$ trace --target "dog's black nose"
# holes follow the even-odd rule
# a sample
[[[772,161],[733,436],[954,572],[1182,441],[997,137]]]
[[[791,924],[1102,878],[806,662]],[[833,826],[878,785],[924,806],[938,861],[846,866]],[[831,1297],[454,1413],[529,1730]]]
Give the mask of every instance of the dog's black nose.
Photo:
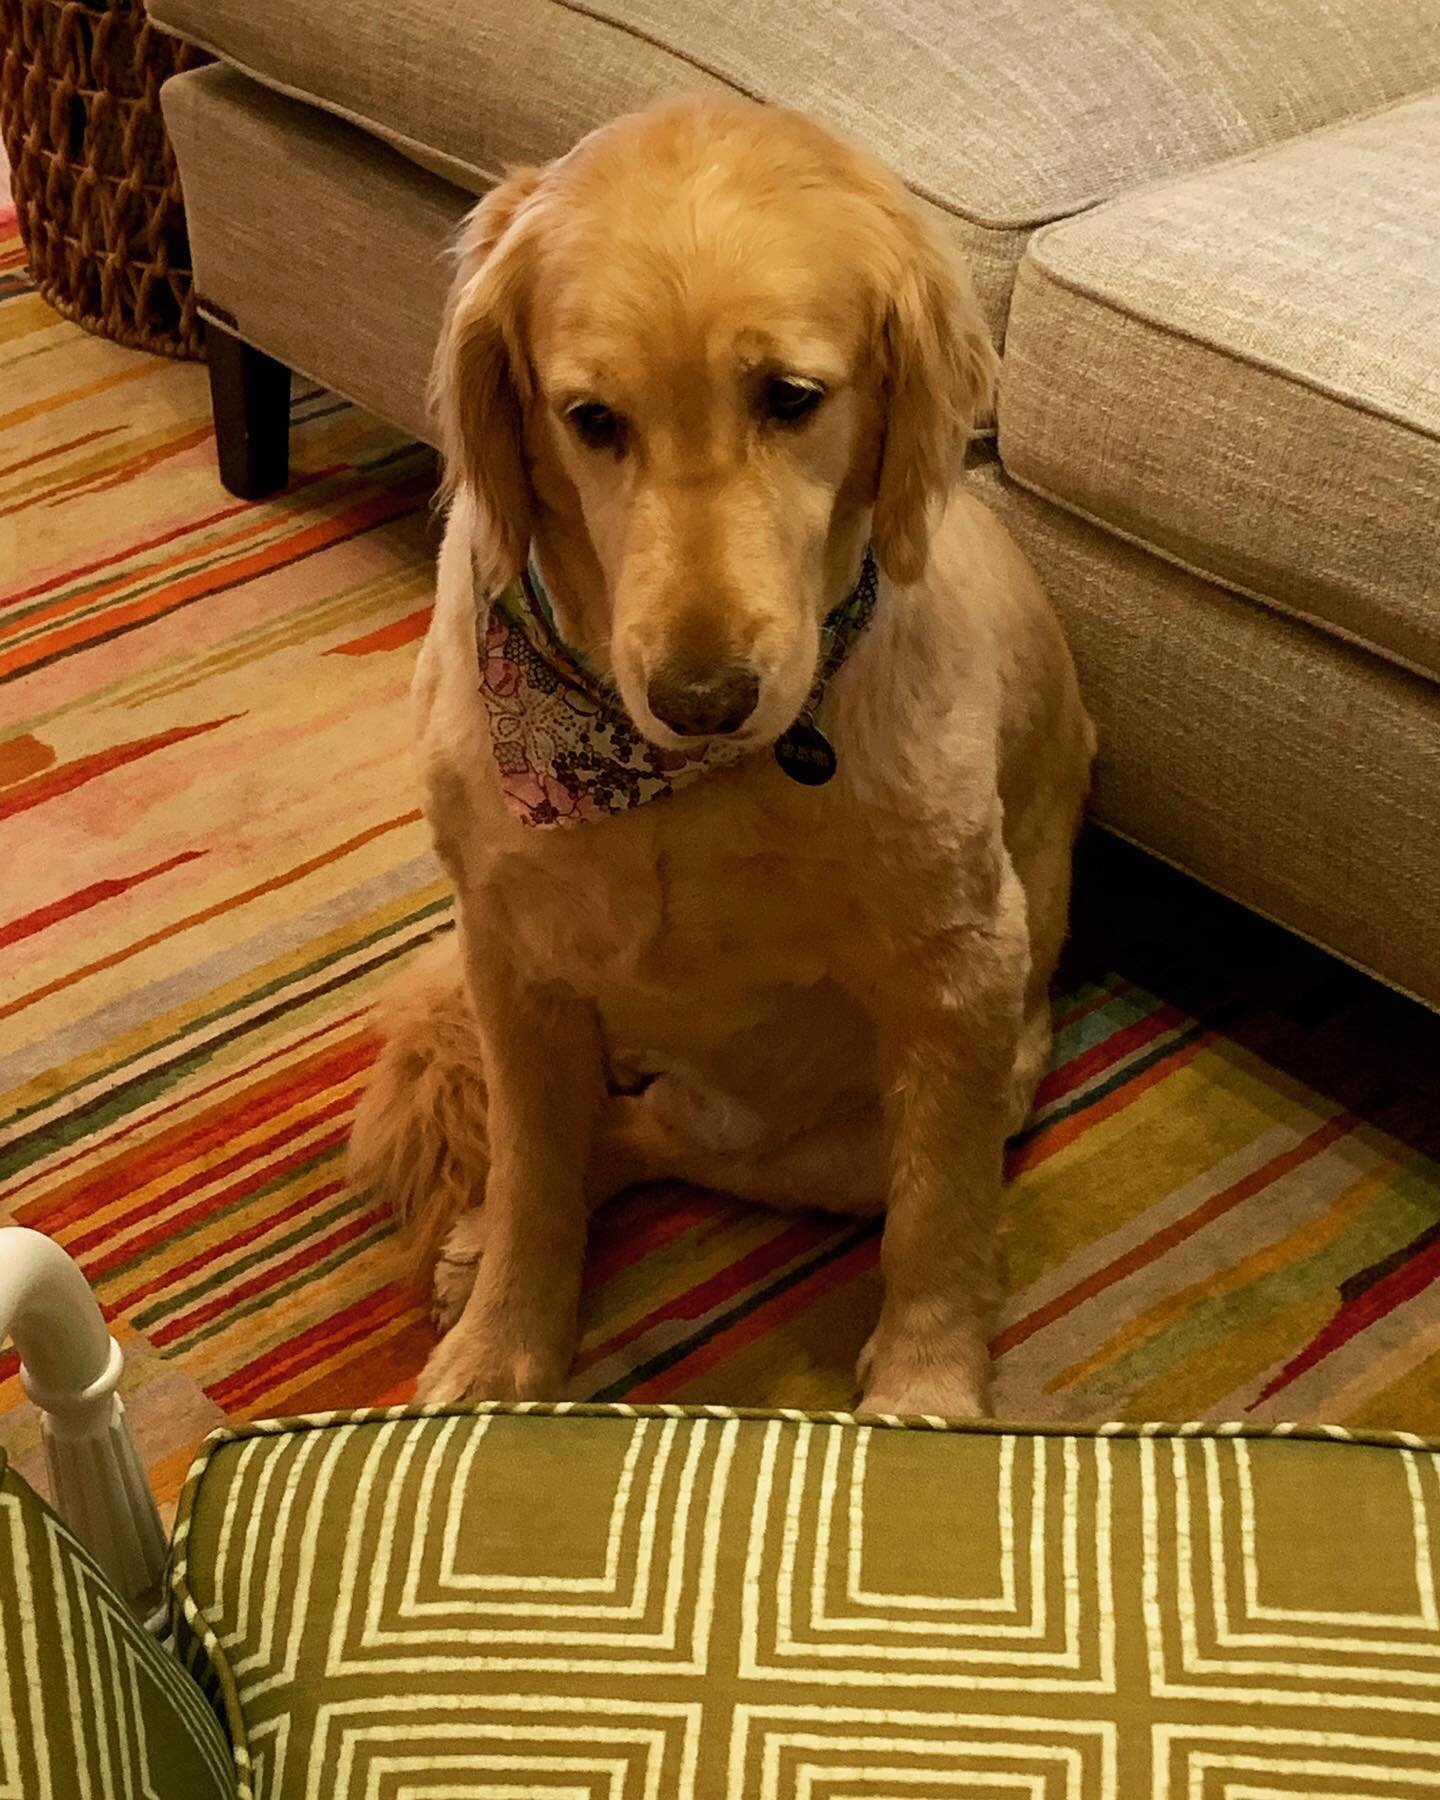
[[[683,737],[733,734],[754,712],[759,696],[759,681],[753,670],[742,665],[731,665],[713,676],[699,680],[663,670],[652,677],[647,688],[647,700],[655,718]]]

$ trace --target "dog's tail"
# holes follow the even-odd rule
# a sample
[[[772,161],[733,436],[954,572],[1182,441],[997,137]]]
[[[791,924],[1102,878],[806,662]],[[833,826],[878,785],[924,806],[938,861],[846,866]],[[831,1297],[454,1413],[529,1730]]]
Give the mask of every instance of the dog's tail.
[[[346,1177],[352,1189],[368,1188],[388,1199],[413,1234],[417,1278],[429,1267],[454,1219],[481,1200],[488,1167],[487,1112],[479,1032],[463,981],[456,938],[450,935],[419,955],[383,990],[375,1005],[375,1024],[385,1040],[354,1118],[347,1152]]]

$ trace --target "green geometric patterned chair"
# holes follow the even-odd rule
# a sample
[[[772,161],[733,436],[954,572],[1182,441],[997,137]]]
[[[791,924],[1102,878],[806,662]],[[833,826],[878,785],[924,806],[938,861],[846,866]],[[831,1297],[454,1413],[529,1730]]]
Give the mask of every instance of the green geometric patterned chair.
[[[236,1792],[231,1747],[200,1689],[156,1642],[77,1540],[0,1456],[0,1794],[32,1800],[82,1800],[152,1796],[157,1800],[220,1800]]]
[[[0,1769],[0,1793],[232,1794],[268,1800],[1052,1800],[1431,1800],[1440,1790],[1440,1450],[1415,1439],[1320,1430],[1116,1426],[1094,1432],[699,1409],[558,1405],[328,1415],[216,1433],[204,1447],[182,1493],[169,1570],[176,1663],[159,1683],[151,1646],[35,1612],[22,1664],[36,1667],[36,1639],[86,1644],[87,1670],[66,1673],[72,1691],[94,1691],[99,1659],[150,1684],[147,1743],[166,1697],[191,1761],[171,1785],[31,1786]],[[223,1723],[229,1787],[216,1790],[216,1742],[194,1707],[202,1691]],[[24,1539],[33,1567],[54,1558],[54,1526]],[[13,1604],[0,1586],[8,1665]]]

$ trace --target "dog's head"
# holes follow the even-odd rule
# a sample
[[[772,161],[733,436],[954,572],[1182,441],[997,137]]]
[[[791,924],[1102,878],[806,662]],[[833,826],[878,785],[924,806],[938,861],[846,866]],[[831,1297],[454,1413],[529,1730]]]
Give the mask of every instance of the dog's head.
[[[514,172],[473,213],[463,234],[435,378],[450,481],[471,489],[485,535],[481,573],[498,589],[518,573],[535,538],[567,594],[567,625],[588,657],[612,675],[639,730],[663,747],[727,732],[757,744],[777,737],[795,718],[815,677],[821,620],[852,583],[867,534],[886,574],[912,583],[926,564],[931,506],[952,484],[973,419],[989,402],[996,358],[962,269],[926,226],[899,181],[864,155],[800,115],[742,102],[682,101],[614,122],[544,169]]]

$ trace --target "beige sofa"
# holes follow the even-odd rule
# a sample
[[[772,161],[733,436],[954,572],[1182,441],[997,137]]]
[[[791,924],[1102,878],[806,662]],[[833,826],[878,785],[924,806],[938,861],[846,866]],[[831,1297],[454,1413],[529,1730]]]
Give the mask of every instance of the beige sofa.
[[[163,99],[184,182],[203,310],[216,327],[213,373],[227,478],[242,492],[282,480],[284,367],[297,369],[426,437],[425,383],[446,276],[442,247],[461,213],[509,162],[548,159],[605,118],[674,90],[726,88],[801,107],[853,134],[891,162],[965,250],[1004,358],[998,436],[972,475],[1041,568],[1069,631],[1103,744],[1094,811],[1106,826],[1435,1006],[1440,999],[1440,0],[879,0],[744,7],[721,0],[287,0],[151,0],[155,17],[222,58],[169,84]]]

